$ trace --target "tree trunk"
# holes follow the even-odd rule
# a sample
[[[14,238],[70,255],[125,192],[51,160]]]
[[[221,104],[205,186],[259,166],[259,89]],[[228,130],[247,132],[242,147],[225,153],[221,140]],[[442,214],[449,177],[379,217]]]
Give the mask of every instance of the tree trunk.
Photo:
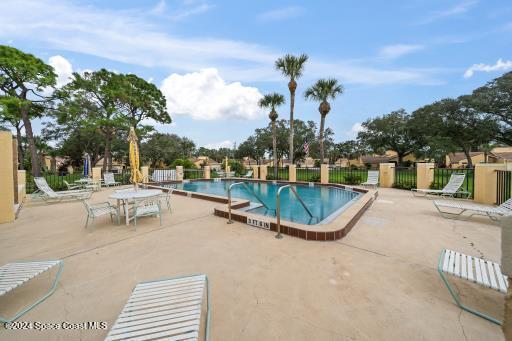
[[[108,170],[108,172],[111,168],[111,162],[109,161],[111,157],[111,149],[110,151],[111,144],[110,137],[107,137],[105,143],[105,147],[103,160],[102,171],[105,172]]]
[[[402,166],[403,165],[403,161],[404,155],[403,153],[397,153],[398,161],[398,166]]]
[[[27,107],[23,107],[21,110],[21,114],[24,125],[27,141],[31,157],[32,174],[34,177],[38,177],[41,175],[40,168],[39,160],[36,147],[32,128],[31,123],[29,116]],[[23,97],[27,97],[24,94]]]
[[[323,164],[324,160],[324,144],[323,144],[325,119],[326,115],[325,115],[321,113],[320,129],[319,134],[319,138],[320,158],[320,164]]]
[[[22,139],[21,131],[21,127],[18,123],[15,127],[16,129],[16,135],[18,143],[17,142],[18,154],[18,162],[19,164],[18,169],[23,170],[24,170],[24,153],[21,137]]]
[[[277,156],[277,140],[276,133],[275,120],[272,120],[272,137],[273,149],[274,169],[274,179],[277,180],[278,172],[278,167],[276,162]]]
[[[296,83],[294,88],[289,86],[290,90],[290,126],[289,147],[289,158],[290,164],[293,164],[294,154],[294,109],[295,95],[295,91]]]
[[[466,149],[464,147],[464,153],[468,161],[467,166],[469,168],[473,168],[473,165],[470,152]]]

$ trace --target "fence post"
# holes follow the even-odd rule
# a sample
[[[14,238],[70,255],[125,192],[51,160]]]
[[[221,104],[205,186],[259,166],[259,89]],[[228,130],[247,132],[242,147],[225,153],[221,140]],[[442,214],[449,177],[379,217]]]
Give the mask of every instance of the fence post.
[[[292,164],[288,166],[288,175],[289,173],[288,180],[290,182],[296,182],[296,165]]]
[[[258,172],[259,166],[257,165],[252,165],[253,177],[251,178],[256,179],[258,179]]]
[[[211,175],[210,176],[211,171],[210,166],[204,166],[204,178],[206,179],[210,179]]]
[[[92,170],[92,179],[95,180],[101,180],[101,174],[102,168],[100,167],[93,167]]]
[[[18,198],[19,202],[21,202],[25,199],[26,195],[26,171],[24,170],[18,170],[17,176],[18,178]]]
[[[183,166],[176,166],[176,180],[178,181],[182,181],[184,177],[184,175]]]
[[[496,204],[497,186],[497,177],[496,170],[506,170],[505,164],[494,164],[490,163],[486,164],[481,163],[475,165],[474,174],[474,201],[485,204]]]
[[[13,162],[12,135],[10,131],[0,131],[0,209],[0,223],[11,222],[15,220],[14,203],[14,183],[13,170],[14,166]]]
[[[429,189],[431,184],[434,180],[434,170],[435,164],[433,163],[416,163],[416,170],[417,174],[416,185],[418,189]]]
[[[321,183],[324,184],[329,183],[329,165],[327,164],[321,164],[320,171]]]
[[[395,164],[393,163],[381,163],[379,164],[380,180],[380,187],[385,188],[392,188],[395,182]]]
[[[265,165],[261,165],[260,168],[260,180],[266,180],[267,174],[267,166]]]

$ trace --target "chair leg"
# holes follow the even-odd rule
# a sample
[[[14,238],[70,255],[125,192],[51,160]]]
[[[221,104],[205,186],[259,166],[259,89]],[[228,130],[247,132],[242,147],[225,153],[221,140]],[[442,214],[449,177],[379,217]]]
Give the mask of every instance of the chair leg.
[[[456,304],[462,309],[468,312],[485,319],[496,324],[501,325],[502,325],[502,321],[500,321],[492,317],[480,312],[466,306],[461,302],[459,297],[452,288],[449,283],[442,270],[442,267],[441,260],[444,254],[442,252],[438,266],[438,272],[440,276],[452,297]]]

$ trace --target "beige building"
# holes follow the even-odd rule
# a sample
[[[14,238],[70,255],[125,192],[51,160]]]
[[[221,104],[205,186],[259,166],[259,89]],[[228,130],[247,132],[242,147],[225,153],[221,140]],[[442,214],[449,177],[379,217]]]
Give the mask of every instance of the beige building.
[[[470,152],[471,160],[473,164],[486,163],[502,163],[505,161],[512,160],[512,147],[497,147],[486,153],[482,151],[476,152]],[[458,152],[454,153],[451,153],[446,156],[446,165],[451,168],[463,168],[467,167],[468,161],[466,155],[462,152]]]

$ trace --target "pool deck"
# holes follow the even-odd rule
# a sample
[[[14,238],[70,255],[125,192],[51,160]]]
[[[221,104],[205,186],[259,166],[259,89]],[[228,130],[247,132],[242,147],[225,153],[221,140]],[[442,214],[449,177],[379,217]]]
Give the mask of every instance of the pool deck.
[[[430,200],[412,197],[410,192],[392,189],[380,189],[378,198],[363,215],[346,237],[338,241],[316,242],[285,236],[280,240],[274,238],[275,233],[236,222],[228,226],[226,219],[213,215],[219,203],[173,195],[173,213],[165,212],[162,227],[155,218],[140,218],[137,231],[124,225],[112,225],[107,218],[99,218],[91,232],[84,229],[86,211],[80,202],[40,206],[26,205],[14,223],[0,225],[0,265],[14,260],[62,258],[66,262],[60,283],[54,295],[23,317],[21,321],[62,322],[106,321],[112,325],[137,282],[195,273],[206,273],[210,279],[212,305],[211,340],[503,340],[500,327],[460,310],[453,302],[437,273],[438,255],[444,247],[496,261],[500,261],[500,227],[481,217],[468,222],[442,219]],[[0,340],[34,340],[43,338],[53,340],[97,340],[106,336],[108,330],[13,331],[0,328]],[[452,280],[465,302],[502,319],[503,295],[457,280]],[[8,315],[50,283],[50,276],[44,275],[0,299],[0,314]],[[93,194],[92,202],[105,201],[113,190],[104,190]]]

